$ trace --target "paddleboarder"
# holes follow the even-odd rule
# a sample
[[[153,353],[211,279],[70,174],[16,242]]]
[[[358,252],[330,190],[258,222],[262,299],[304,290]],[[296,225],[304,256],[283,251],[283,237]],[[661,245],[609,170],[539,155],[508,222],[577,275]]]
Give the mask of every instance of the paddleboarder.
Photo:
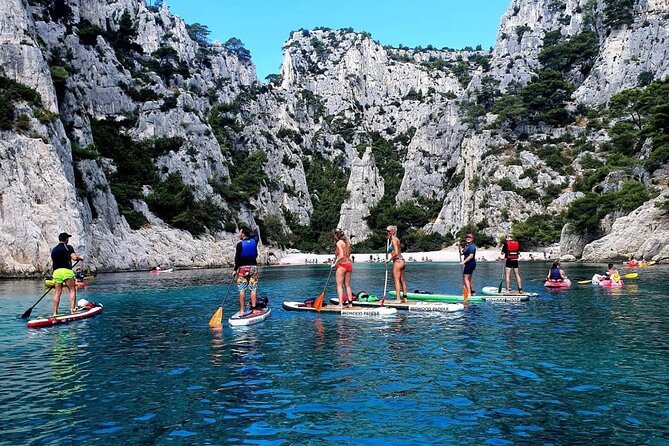
[[[463,259],[460,263],[463,267],[463,280],[468,296],[474,296],[475,293],[472,281],[472,276],[476,266],[476,253],[477,247],[473,242],[474,238],[474,234],[468,233],[465,238],[466,244],[462,252]]]
[[[337,228],[334,232],[334,237],[336,241],[336,247],[335,252],[336,258],[331,268],[336,269],[335,275],[337,292],[339,301],[339,307],[342,308],[344,304],[348,307],[352,307],[352,292],[350,283],[352,272],[352,261],[350,257],[351,249],[351,245],[343,230]],[[344,286],[346,289],[346,298],[344,301]]]
[[[258,277],[257,259],[258,253],[257,247],[259,238],[257,233],[252,236],[250,230],[246,227],[241,227],[239,235],[239,241],[236,246],[234,270],[233,275],[236,276],[236,281],[239,294],[240,315],[245,315],[245,299],[246,289],[250,290],[251,302],[251,309],[255,310],[256,304]]]
[[[72,260],[79,261],[83,260],[83,257],[76,254],[74,248],[68,244],[71,235],[65,232],[63,232],[58,235],[59,244],[52,249],[51,258],[53,263],[52,267],[53,271],[52,275],[54,282],[53,311],[55,317],[58,313],[58,308],[64,285],[69,289],[70,312],[74,313],[76,310],[75,302],[76,298],[75,273],[72,269]]]
[[[505,267],[506,288],[506,292],[510,294],[510,282],[511,272],[513,269],[517,283],[519,293],[522,293],[522,282],[519,271],[519,265],[518,261],[520,254],[520,246],[518,241],[514,239],[513,234],[507,234],[506,239],[502,247],[502,254],[504,254],[506,260]]]
[[[396,295],[396,302],[398,303],[407,301],[407,286],[405,278],[405,274],[406,262],[402,255],[400,246],[401,244],[400,240],[397,236],[397,226],[391,225],[386,228],[388,241],[387,246],[388,253],[390,254],[390,259],[385,262],[393,262],[393,276]]]

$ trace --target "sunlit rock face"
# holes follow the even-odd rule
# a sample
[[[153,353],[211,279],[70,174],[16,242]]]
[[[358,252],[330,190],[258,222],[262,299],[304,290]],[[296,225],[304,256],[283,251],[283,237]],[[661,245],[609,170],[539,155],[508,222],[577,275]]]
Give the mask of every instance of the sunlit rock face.
[[[566,73],[575,88],[571,107],[604,105],[614,93],[639,85],[639,79],[659,79],[669,74],[667,0],[640,1],[635,5],[633,23],[608,31],[602,23],[603,5],[570,0],[513,1],[501,21],[497,41],[490,51],[482,49],[392,48],[377,43],[367,33],[324,29],[294,31],[286,42],[280,75],[266,83],[257,80],[254,66],[248,55],[220,42],[204,44],[192,36],[188,25],[171,13],[166,3],[158,10],[139,1],[69,0],[59,10],[46,2],[5,0],[0,11],[0,65],[4,76],[39,92],[43,113],[24,101],[16,103],[15,118],[21,116],[21,126],[4,130],[0,142],[0,273],[24,275],[50,269],[50,252],[62,230],[74,234],[72,242],[91,268],[117,270],[148,268],[158,263],[179,266],[224,266],[232,261],[238,226],[273,222],[266,230],[290,232],[288,221],[309,226],[319,192],[310,189],[304,163],[317,157],[339,165],[347,175],[347,194],[340,208],[330,211],[339,216],[338,225],[358,243],[371,235],[366,218],[385,194],[391,194],[394,203],[428,201],[442,208],[422,230],[426,232],[453,233],[466,224],[479,224],[485,234],[495,238],[510,231],[512,223],[535,215],[559,213],[582,194],[570,188],[583,172],[578,156],[568,168],[548,163],[531,150],[533,145],[581,137],[598,146],[609,139],[604,131],[586,134],[586,122],[562,128],[540,125],[524,128],[527,138],[489,127],[497,117],[488,113],[473,119],[467,107],[478,102],[481,90],[492,81],[502,93],[517,84],[525,85],[540,68],[539,56],[547,32],[558,30],[565,39],[593,29],[599,38],[599,53],[587,73]],[[101,120],[128,122],[126,134],[137,142],[173,137],[179,144],[152,159],[162,180],[177,173],[198,200],[211,200],[224,214],[221,228],[209,228],[199,236],[170,226],[151,212],[145,199],[153,190],[140,184],[143,196],[132,200],[132,209],[146,218],[146,225],[132,230],[113,192],[113,178],[120,173],[112,157],[83,157],[82,149],[94,147],[94,124]],[[664,222],[667,217],[647,205],[621,220],[647,235],[634,253],[661,258],[667,246],[661,224],[649,225],[642,220],[650,215]],[[256,173],[260,191],[241,201],[230,199],[225,189],[253,154],[262,153],[265,161]],[[603,260],[604,242],[564,232],[562,253],[590,260]],[[624,240],[619,216],[610,214],[596,234]],[[391,188],[384,167],[389,155],[401,165]],[[131,50],[124,51],[119,33],[128,33],[128,22],[136,28]],[[224,136],[212,120],[212,110],[225,110],[218,118],[226,123]],[[667,187],[655,176],[638,175],[661,192]],[[282,255],[276,247],[262,247],[262,259]],[[610,177],[607,187],[619,187],[620,181]],[[384,156],[379,146],[392,148]]]

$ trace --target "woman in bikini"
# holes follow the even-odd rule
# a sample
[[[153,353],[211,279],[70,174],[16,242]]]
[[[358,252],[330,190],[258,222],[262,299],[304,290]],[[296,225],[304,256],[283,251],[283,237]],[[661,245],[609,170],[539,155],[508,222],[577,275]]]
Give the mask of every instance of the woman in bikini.
[[[336,242],[336,249],[335,251],[336,259],[333,263],[332,268],[336,268],[336,284],[339,303],[339,308],[343,308],[344,303],[348,307],[352,307],[352,292],[350,283],[352,272],[352,263],[350,258],[351,250],[351,245],[349,240],[341,229],[335,229],[334,234]],[[346,287],[346,300],[344,300],[344,287]]]
[[[396,236],[397,232],[397,227],[392,225],[387,227],[387,235],[388,241],[387,248],[390,255],[390,259],[393,263],[393,276],[396,294],[396,302],[406,302],[407,298],[407,287],[405,279],[405,271],[406,263],[401,253],[400,244],[400,239]]]

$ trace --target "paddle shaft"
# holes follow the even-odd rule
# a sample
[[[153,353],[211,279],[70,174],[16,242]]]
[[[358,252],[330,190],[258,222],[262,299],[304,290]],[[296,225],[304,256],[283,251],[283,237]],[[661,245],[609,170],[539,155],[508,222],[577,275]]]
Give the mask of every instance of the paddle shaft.
[[[229,285],[226,291],[226,293],[222,302],[221,307],[222,309],[227,299],[229,292],[234,281],[234,276],[235,278],[234,274],[233,276],[230,280]]]
[[[504,264],[502,268],[502,274],[498,288],[498,293],[501,293],[502,285],[503,287],[503,282],[505,278],[506,266],[506,262],[504,262]]]
[[[385,256],[385,277],[384,282],[383,301],[385,300],[387,290],[388,272],[388,249],[390,245],[390,238],[388,238],[387,241]]]
[[[38,305],[45,296],[54,288],[55,284],[51,286],[50,286],[44,294],[40,297],[36,303],[27,310],[21,315],[21,319],[26,319],[31,316],[32,311],[36,305]],[[72,266],[72,268],[78,264],[80,260],[77,260]],[[75,294],[76,292],[76,287],[75,289]]]
[[[330,267],[330,270],[327,278],[326,281],[322,294],[324,295],[326,291],[332,272],[335,268]]]

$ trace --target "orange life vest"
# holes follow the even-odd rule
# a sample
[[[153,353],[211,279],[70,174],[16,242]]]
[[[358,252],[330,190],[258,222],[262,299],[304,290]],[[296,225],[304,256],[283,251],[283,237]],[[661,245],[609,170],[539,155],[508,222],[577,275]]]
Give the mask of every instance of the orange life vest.
[[[506,242],[506,249],[507,259],[514,260],[519,258],[519,252],[520,254],[519,247],[520,249],[519,242],[515,240],[509,240],[507,241]]]

